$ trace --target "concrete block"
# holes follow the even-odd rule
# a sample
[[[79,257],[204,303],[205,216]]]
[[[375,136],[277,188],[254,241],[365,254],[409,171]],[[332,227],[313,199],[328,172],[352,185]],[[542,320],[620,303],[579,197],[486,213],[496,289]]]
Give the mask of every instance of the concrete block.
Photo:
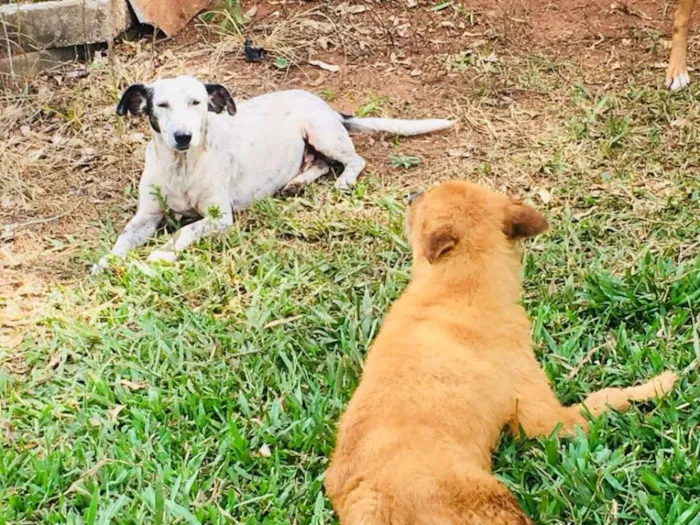
[[[75,47],[63,48],[17,54],[10,57],[0,58],[0,74],[6,74],[16,76],[29,76],[50,69],[56,68],[75,61],[79,58],[77,51]]]
[[[7,28],[13,55],[21,51],[42,51],[48,49],[110,41],[131,25],[132,21],[127,0],[53,0],[45,2],[0,5],[0,40],[5,41],[4,29]],[[0,53],[7,55],[7,45],[4,41]]]
[[[185,27],[194,16],[206,9],[212,4],[212,0],[129,0],[139,22],[156,27],[162,31],[168,36],[172,36]]]

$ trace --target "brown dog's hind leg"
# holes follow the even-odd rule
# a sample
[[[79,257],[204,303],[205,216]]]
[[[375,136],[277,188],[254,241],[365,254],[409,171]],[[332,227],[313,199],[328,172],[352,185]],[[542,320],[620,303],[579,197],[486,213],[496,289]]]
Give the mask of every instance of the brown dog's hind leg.
[[[446,507],[452,509],[456,518],[449,521],[453,523],[473,525],[534,525],[530,519],[520,507],[514,495],[499,481],[492,474],[483,472],[469,474],[464,480],[460,480],[458,488],[454,487],[451,500]]]
[[[594,418],[611,408],[620,411],[626,411],[632,401],[645,401],[669,392],[677,381],[677,375],[673,372],[667,371],[642,384],[624,388],[606,388],[592,393],[582,403],[567,407],[563,406],[556,398],[543,371],[539,370],[539,381],[520,388],[514,419],[509,424],[511,432],[516,436],[520,426],[528,437],[548,436],[557,425],[561,424],[559,436],[573,435],[575,426],[579,426],[586,432],[588,428],[588,422],[584,414],[587,410]]]
[[[695,4],[695,0],[680,0],[680,4],[674,16],[670,57],[666,75],[665,86],[671,90],[676,90],[687,86],[690,81],[687,69],[687,44],[690,18]]]

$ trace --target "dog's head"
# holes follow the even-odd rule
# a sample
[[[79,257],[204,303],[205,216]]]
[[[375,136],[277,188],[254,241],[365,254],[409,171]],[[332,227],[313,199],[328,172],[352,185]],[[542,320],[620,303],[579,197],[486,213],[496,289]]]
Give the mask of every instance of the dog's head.
[[[451,259],[468,256],[488,259],[489,255],[508,253],[517,257],[517,250],[503,249],[513,247],[519,240],[540,234],[548,228],[548,222],[537,210],[522,202],[492,191],[477,184],[460,181],[450,181],[442,184],[424,194],[414,194],[407,217],[406,228],[416,262],[425,261],[431,265],[436,265]]]
[[[202,141],[206,127],[207,110],[220,114],[224,109],[232,116],[237,112],[234,101],[226,88],[218,84],[205,84],[190,76],[180,76],[175,78],[160,79],[150,85],[138,84],[131,85],[123,94],[117,107],[117,114],[123,116],[129,113],[136,115],[147,114],[154,133],[159,133],[167,147],[176,151],[183,151],[199,146]]]

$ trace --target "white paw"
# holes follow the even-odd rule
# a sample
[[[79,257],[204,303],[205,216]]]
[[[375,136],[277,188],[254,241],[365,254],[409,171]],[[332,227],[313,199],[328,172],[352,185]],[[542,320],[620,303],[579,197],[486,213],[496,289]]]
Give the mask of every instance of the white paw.
[[[148,262],[164,262],[173,263],[176,261],[177,257],[176,253],[172,251],[164,251],[156,250],[150,253],[148,258]]]
[[[98,262],[92,266],[90,273],[91,276],[95,276],[100,274],[103,270],[109,266],[109,262],[106,256],[101,258]]]
[[[338,190],[349,190],[352,186],[345,178],[341,176],[336,180],[335,184],[335,188]]]
[[[290,182],[284,186],[280,192],[284,196],[293,196],[297,195],[301,192],[304,187],[304,183],[298,183]]]
[[[670,82],[667,81],[667,88],[672,91],[675,91],[686,87],[690,84],[690,80],[688,72],[683,72],[675,76],[674,76]]]

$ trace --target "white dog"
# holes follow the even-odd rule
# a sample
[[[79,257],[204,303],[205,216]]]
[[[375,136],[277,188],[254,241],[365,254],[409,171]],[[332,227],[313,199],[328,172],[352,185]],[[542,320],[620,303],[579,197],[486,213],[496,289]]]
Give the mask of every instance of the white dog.
[[[117,107],[117,114],[147,115],[153,132],[146,154],[145,168],[141,177],[137,212],[118,239],[110,254],[120,257],[144,243],[155,234],[167,208],[182,215],[204,218],[182,228],[160,249],[150,253],[149,260],[174,261],[179,251],[206,235],[224,230],[233,223],[232,212],[247,207],[251,202],[281,191],[294,192],[328,172],[332,162],[340,162],[345,168],[335,185],[339,190],[351,187],[365,166],[365,160],[356,153],[347,131],[373,132],[382,131],[402,135],[422,134],[452,127],[453,121],[439,119],[411,120],[350,117],[337,112],[316,95],[300,90],[277,92],[259,96],[236,105],[225,87],[215,84],[204,84],[191,77],[160,79],[151,85],[133,84],[124,93]],[[108,264],[106,257],[93,267],[93,273],[98,272]]]

